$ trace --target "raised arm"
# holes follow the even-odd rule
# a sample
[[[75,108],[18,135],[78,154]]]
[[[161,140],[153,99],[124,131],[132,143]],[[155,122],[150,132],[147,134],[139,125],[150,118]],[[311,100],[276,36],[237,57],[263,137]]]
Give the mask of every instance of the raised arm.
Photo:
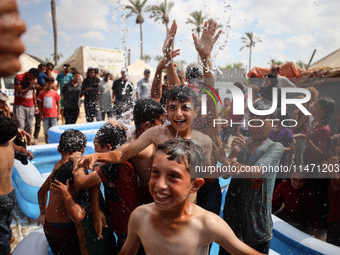
[[[170,86],[180,85],[181,84],[179,79],[176,73],[175,67],[173,62],[171,53],[172,51],[171,46],[172,48],[172,43],[175,37],[177,30],[177,25],[175,21],[174,21],[170,29],[167,33],[162,49],[166,62],[166,66],[167,74]]]
[[[151,89],[151,99],[153,99],[157,101],[158,102],[160,102],[162,95],[162,73],[163,69],[166,69],[167,59],[164,55],[162,59],[159,63],[156,69],[155,76],[153,80],[152,86]],[[173,58],[179,55],[180,55],[180,49],[178,49],[176,50],[171,52],[171,58]]]
[[[217,40],[222,32],[220,29],[216,35],[215,34],[217,27],[217,22],[213,22],[212,18],[211,20],[210,18],[209,22],[205,22],[204,25],[203,32],[201,38],[198,40],[197,36],[193,33],[192,34],[195,46],[196,49],[200,57],[203,64],[203,68],[204,82],[208,84],[213,86],[213,75],[212,68],[211,53],[214,45]]]

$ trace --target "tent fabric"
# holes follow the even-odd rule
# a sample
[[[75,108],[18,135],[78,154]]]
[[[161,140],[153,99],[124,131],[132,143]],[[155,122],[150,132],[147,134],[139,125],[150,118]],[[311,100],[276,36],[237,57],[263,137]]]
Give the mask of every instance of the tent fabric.
[[[144,78],[144,71],[145,69],[149,69],[151,71],[150,78],[151,79],[154,77],[156,69],[152,67],[142,60],[140,59],[139,59],[135,61],[135,62],[128,66],[128,72],[130,81],[133,83],[136,88],[136,86],[138,81]]]
[[[321,59],[311,65],[310,68],[311,69],[323,67],[337,68],[340,67],[340,47],[339,49],[335,51]]]
[[[19,61],[21,65],[21,70],[17,73],[20,74],[26,72],[30,69],[33,68],[38,68],[38,65],[41,63],[39,62],[27,54],[25,53],[24,53],[19,56]]]
[[[118,50],[99,48],[87,46],[82,46],[77,48],[71,56],[61,63],[54,68],[59,71],[62,71],[64,64],[69,64],[73,67],[77,68],[77,69],[83,77],[86,77],[86,74],[88,67],[92,67],[101,69],[109,71],[113,74],[119,75],[121,68],[125,66],[124,54],[122,50]]]
[[[291,62],[288,62],[280,66],[280,70],[279,75],[284,76],[288,78],[301,78],[302,76],[302,71],[295,63]],[[247,75],[249,78],[254,77],[260,78],[264,78],[265,76],[266,75],[270,73],[270,68],[254,67]]]

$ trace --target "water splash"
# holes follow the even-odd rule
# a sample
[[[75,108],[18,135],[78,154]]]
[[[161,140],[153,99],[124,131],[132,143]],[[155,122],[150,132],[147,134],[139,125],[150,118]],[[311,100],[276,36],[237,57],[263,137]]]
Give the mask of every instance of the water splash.
[[[216,59],[219,54],[224,50],[228,42],[229,33],[231,28],[230,21],[231,23],[231,18],[230,13],[229,13],[232,9],[230,4],[228,4],[228,0],[223,0],[223,5],[224,13],[225,13],[230,16],[228,18],[227,16],[227,21],[222,23],[223,27],[223,30],[226,34],[226,36],[223,36],[223,41],[218,40],[216,45],[216,49],[218,50],[214,50],[212,54],[212,59]],[[213,63],[213,67],[212,68],[222,75],[223,79],[224,78],[223,74],[219,67],[215,65],[214,61]]]

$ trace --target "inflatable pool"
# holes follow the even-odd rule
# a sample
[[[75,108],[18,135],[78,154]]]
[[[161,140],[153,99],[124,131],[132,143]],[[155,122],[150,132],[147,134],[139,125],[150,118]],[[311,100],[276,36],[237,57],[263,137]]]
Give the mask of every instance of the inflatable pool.
[[[25,215],[33,219],[37,219],[40,214],[37,193],[39,189],[51,172],[56,162],[61,158],[60,154],[57,150],[58,144],[53,144],[29,146],[26,148],[34,155],[34,159],[26,165],[23,165],[19,160],[15,160],[13,169],[12,180],[16,193],[17,201],[21,209]],[[89,154],[94,153],[94,144],[88,141],[86,149],[84,154]]]
[[[272,214],[273,226],[273,237],[271,241],[271,245],[269,255],[285,254],[290,255],[319,255],[323,254],[328,255],[340,255],[340,247],[338,247],[320,240],[309,235],[299,230]],[[222,196],[220,216],[223,217],[223,209],[226,195],[230,179],[224,180],[220,179],[220,186],[225,185],[225,188],[223,189]],[[210,253],[212,255],[218,255],[219,251],[219,244],[213,243]]]
[[[34,160],[27,165],[22,165],[19,161],[15,160],[12,178],[16,193],[19,206],[25,215],[33,219],[37,219],[40,213],[38,204],[37,193],[39,189],[52,170],[55,163],[60,159],[60,155],[57,150],[58,144],[48,144],[44,145],[28,146],[28,150],[35,156]],[[324,242],[310,236],[298,230],[287,223],[272,215],[274,224],[273,237],[271,244],[271,249],[269,254],[290,254],[295,255],[308,254],[315,255],[319,254],[336,255],[340,254],[340,248]],[[224,205],[226,194],[230,179],[224,180],[220,177],[220,186],[224,188],[222,195],[222,202],[220,216],[222,215],[222,209]],[[212,246],[210,255],[218,255],[219,246],[215,242]],[[89,142],[86,147],[85,154],[94,153],[93,143]]]
[[[95,135],[100,127],[102,127],[105,123],[105,121],[99,121],[101,122],[97,122],[78,124],[65,125],[55,126],[51,127],[48,131],[48,142],[51,143],[59,143],[60,136],[65,130],[72,129],[79,130],[84,133],[87,138],[87,142],[88,140],[89,142],[94,140]]]

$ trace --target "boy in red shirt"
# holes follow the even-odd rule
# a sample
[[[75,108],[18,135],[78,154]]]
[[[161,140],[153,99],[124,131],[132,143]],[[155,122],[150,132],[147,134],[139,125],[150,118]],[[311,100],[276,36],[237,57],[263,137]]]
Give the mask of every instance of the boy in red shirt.
[[[45,89],[40,92],[38,98],[39,107],[41,118],[44,124],[44,128],[45,142],[48,143],[48,136],[47,132],[50,127],[58,125],[58,121],[60,118],[60,100],[61,98],[59,94],[53,89],[52,89],[54,82],[54,78],[50,77],[46,77],[45,80]]]

